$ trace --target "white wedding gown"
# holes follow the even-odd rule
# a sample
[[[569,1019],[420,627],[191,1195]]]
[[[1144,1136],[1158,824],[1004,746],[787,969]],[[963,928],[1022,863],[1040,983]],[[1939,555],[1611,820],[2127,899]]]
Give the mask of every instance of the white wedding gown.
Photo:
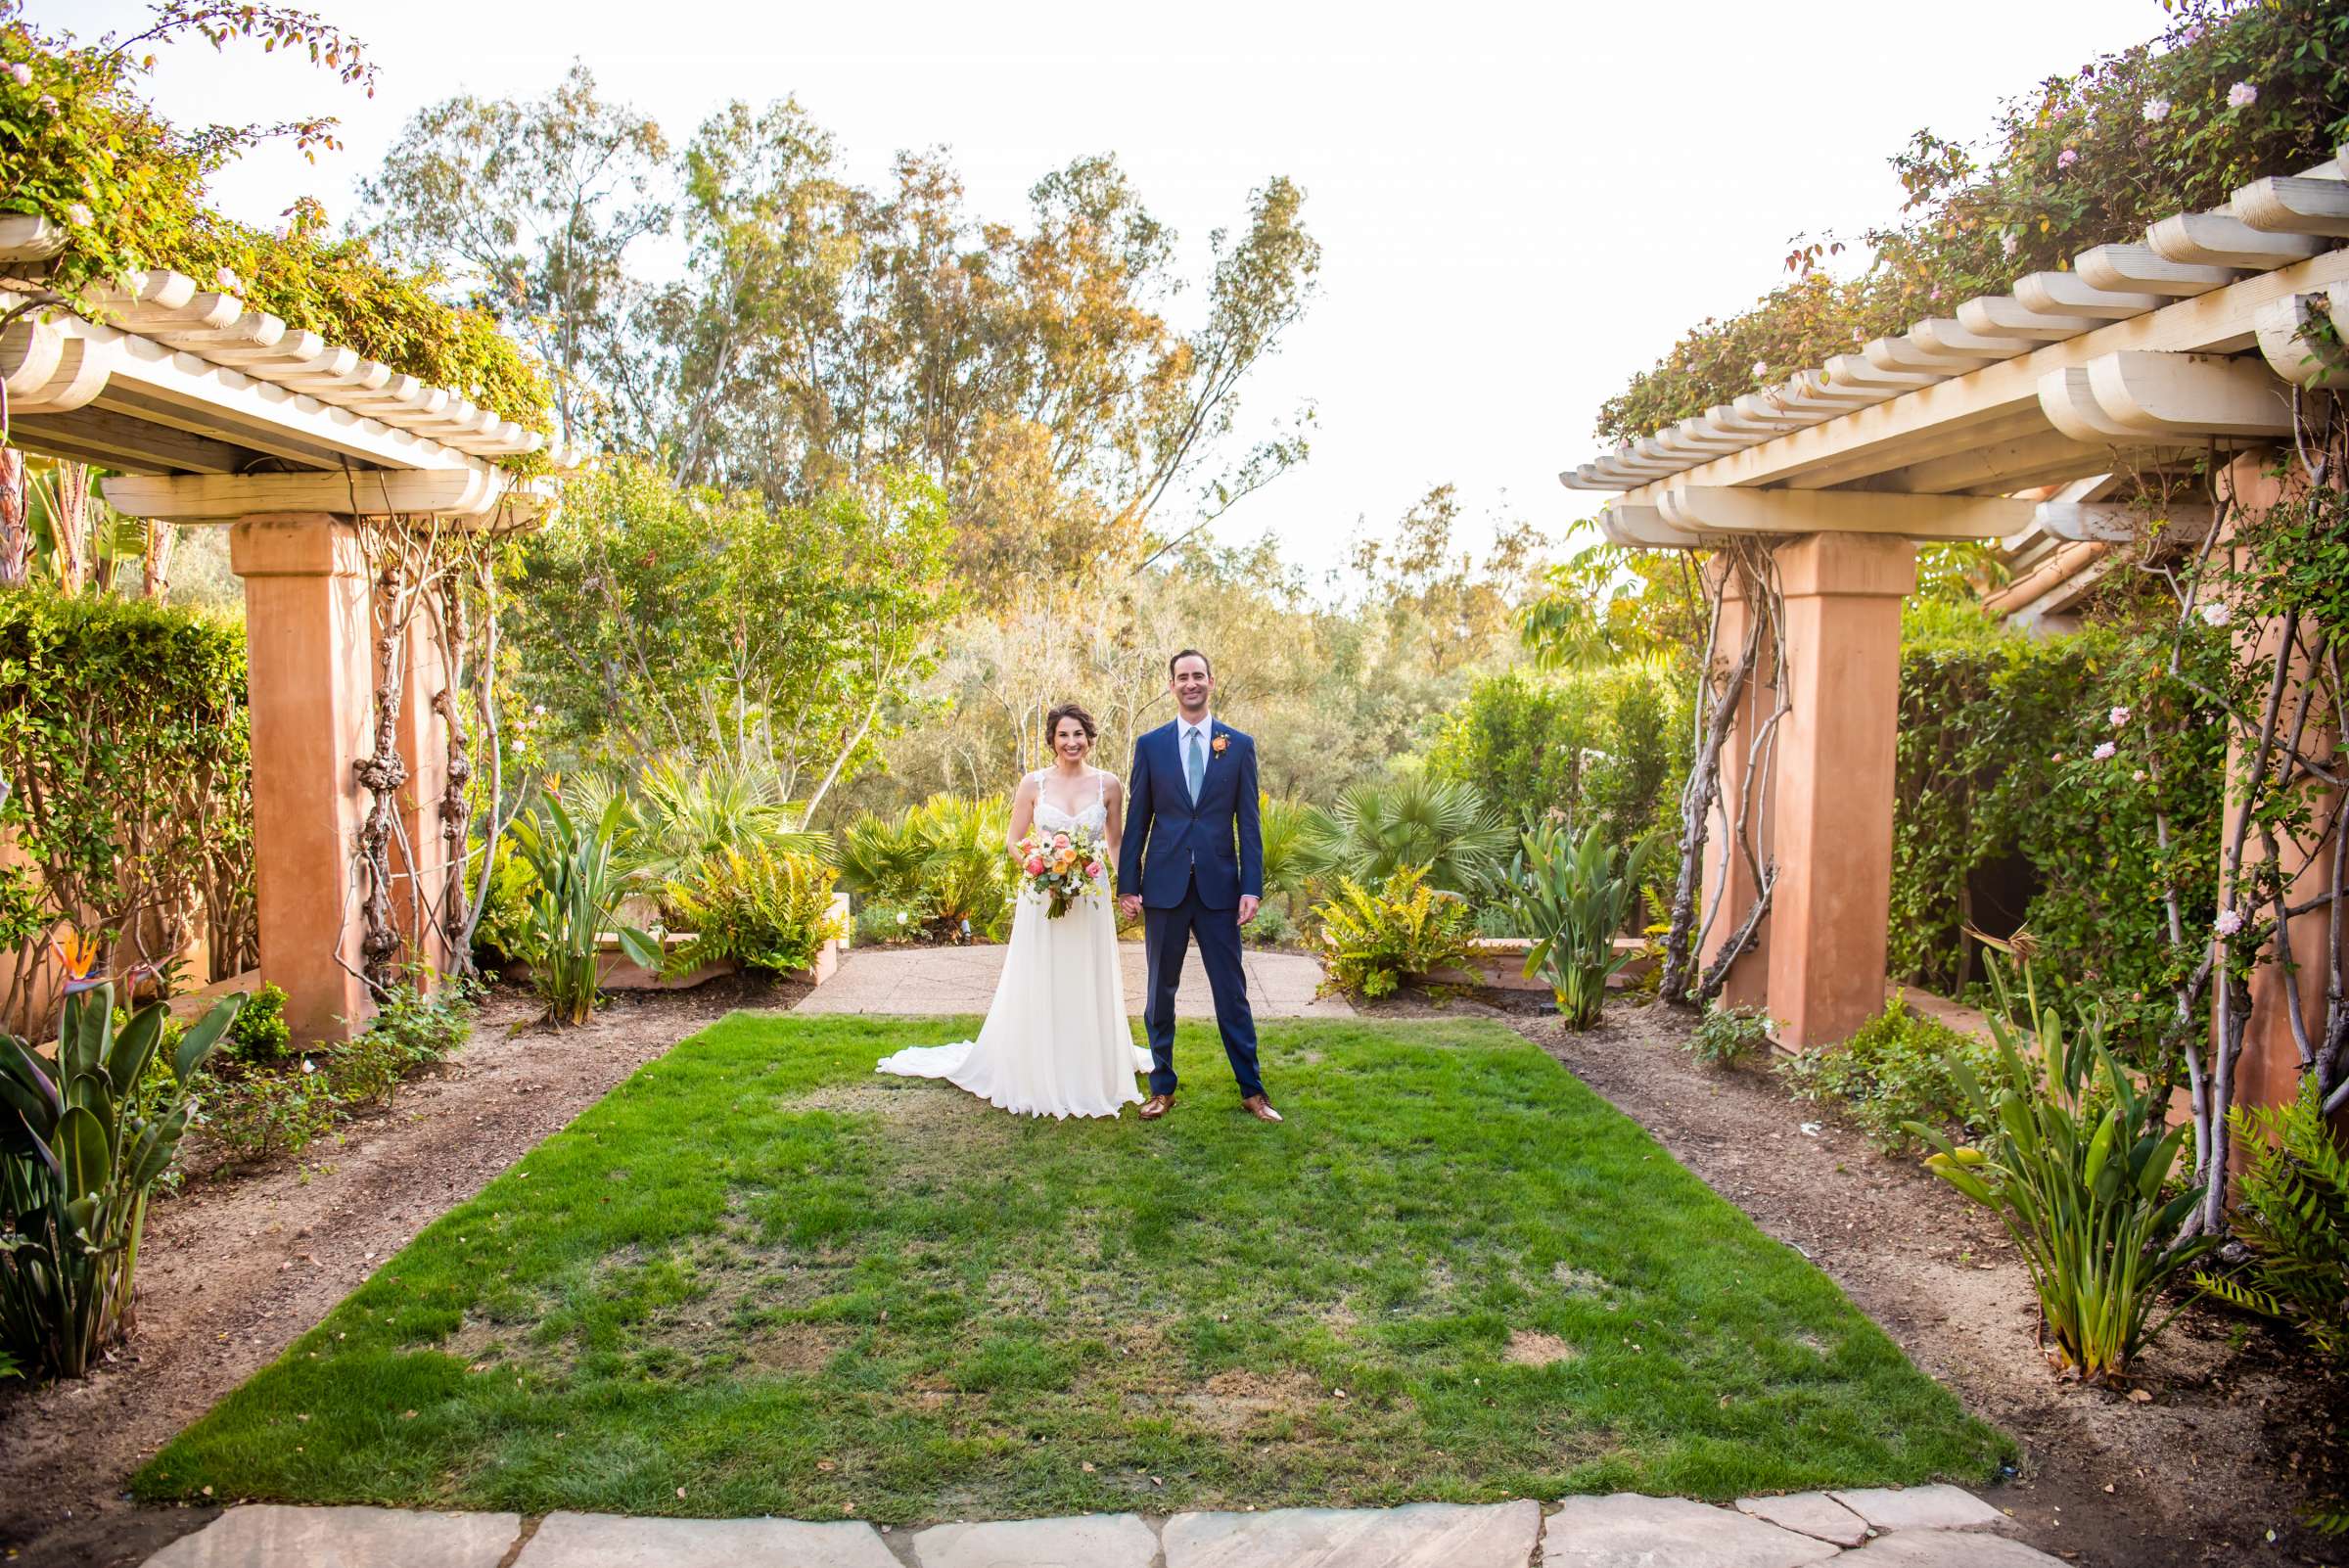
[[[1110,1117],[1144,1098],[1134,1080],[1150,1070],[1149,1053],[1133,1045],[1125,1004],[1113,908],[1106,872],[1095,894],[1079,899],[1055,919],[1044,897],[1023,888],[1016,904],[1010,944],[991,1003],[977,1040],[901,1049],[877,1064],[878,1073],[946,1080],[1000,1108],[1026,1115]],[[1047,832],[1082,826],[1100,834],[1106,825],[1105,774],[1095,772],[1095,802],[1072,816],[1042,798],[1046,773],[1039,773],[1035,826]]]

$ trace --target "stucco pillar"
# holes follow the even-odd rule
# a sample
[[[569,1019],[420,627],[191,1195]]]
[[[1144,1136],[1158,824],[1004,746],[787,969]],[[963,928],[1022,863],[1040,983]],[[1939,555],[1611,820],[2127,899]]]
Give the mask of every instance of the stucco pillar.
[[[322,513],[249,517],[231,530],[231,564],[246,591],[260,974],[288,992],[287,1017],[296,1041],[345,1039],[372,1012],[360,978],[359,924],[349,896],[352,847],[367,799],[352,771],[372,712],[371,597],[356,530]]]
[[[1868,534],[1812,534],[1777,550],[1790,704],[1776,736],[1774,852],[1779,870],[1770,919],[1768,1005],[1780,1026],[1780,1042],[1798,1050],[1840,1041],[1880,1009],[1884,998],[1893,828],[1902,602],[1916,580],[1915,546],[1905,538]]]
[[[1699,969],[1709,969],[1752,905],[1759,883],[1737,842],[1737,824],[1753,793],[1751,831],[1757,857],[1767,863],[1773,838],[1767,791],[1746,773],[1752,738],[1776,705],[1775,687],[1765,683],[1775,664],[1766,626],[1755,669],[1734,711],[1719,759],[1721,798],[1707,826],[1701,893],[1705,911],[1699,922],[1705,937],[1698,949]],[[1766,919],[1746,951],[1730,968],[1720,993],[1724,1003],[1742,1006],[1763,1005],[1767,999],[1770,925]],[[1734,665],[1751,633],[1756,613],[1731,576],[1724,597],[1716,645],[1716,666]],[[1728,574],[1727,562],[1715,557],[1704,570],[1714,583]]]
[[[2297,985],[2304,1027],[2320,1047],[2324,1039],[2326,992],[2331,967],[2326,941],[2333,929],[2328,911],[2319,906],[2289,921],[2288,944],[2295,962],[2291,970],[2272,960],[2269,945],[2247,979],[2252,1010],[2234,1071],[2233,1103],[2249,1108],[2285,1103],[2297,1096],[2303,1068],[2291,1023],[2289,990]],[[2283,841],[2284,863],[2299,868],[2283,891],[2288,905],[2316,902],[2330,888],[2330,853],[2322,844],[2324,830],[2340,807],[2334,791],[2312,787],[2303,792],[2313,824],[2295,842]],[[2274,455],[2260,451],[2236,457],[2224,479],[2241,516],[2257,516],[2288,499],[2285,484],[2270,472]],[[2236,657],[2264,674],[2277,659],[2281,626],[2246,615],[2237,619]],[[2320,717],[2307,724],[2300,745],[2338,766],[2341,737],[2330,733]],[[2282,712],[2297,712],[2309,670],[2304,659],[2291,669]],[[2244,807],[2231,786],[2225,807],[2222,845],[2232,842]],[[2230,781],[2240,778],[2246,764],[2239,733],[2231,739],[2226,762]],[[2245,868],[2258,864],[2264,853],[2256,830],[2245,844]],[[2248,1163],[2250,1151],[2239,1143],[2234,1150],[2236,1171]],[[2349,954],[2349,922],[2336,938]],[[2267,910],[2246,908],[2246,916],[2265,915]],[[2232,897],[2223,885],[2222,900]]]

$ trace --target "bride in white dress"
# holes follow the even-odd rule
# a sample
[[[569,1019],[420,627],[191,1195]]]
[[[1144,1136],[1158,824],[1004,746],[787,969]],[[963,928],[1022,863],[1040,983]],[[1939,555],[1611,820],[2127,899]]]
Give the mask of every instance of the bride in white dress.
[[[1000,1108],[1027,1115],[1116,1117],[1125,1105],[1143,1101],[1135,1076],[1149,1072],[1150,1055],[1133,1044],[1126,1011],[1108,869],[1116,864],[1125,805],[1121,781],[1087,763],[1096,731],[1091,716],[1073,704],[1056,708],[1047,718],[1055,764],[1024,778],[1015,792],[1006,852],[1034,826],[1048,832],[1082,826],[1103,834],[1105,845],[1095,890],[1053,918],[1046,898],[1023,887],[1016,903],[1010,946],[979,1038],[941,1046],[907,1047],[880,1061],[876,1071],[901,1076],[944,1079]]]

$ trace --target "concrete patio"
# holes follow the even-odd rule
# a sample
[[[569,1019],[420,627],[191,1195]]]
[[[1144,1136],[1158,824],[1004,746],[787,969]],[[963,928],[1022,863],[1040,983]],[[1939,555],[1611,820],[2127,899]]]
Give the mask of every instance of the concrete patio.
[[[984,1014],[990,1007],[1008,947],[996,945],[855,948],[842,955],[840,970],[798,1005],[800,1012],[894,1015]],[[1355,1016],[1352,1007],[1336,995],[1315,999],[1322,976],[1317,961],[1303,954],[1250,949],[1244,956],[1252,1007],[1258,1018],[1341,1018]],[[1195,949],[1186,963],[1176,1006],[1178,1018],[1213,1019],[1215,1006]],[[1140,943],[1119,945],[1128,1015],[1140,1017],[1146,957]]]
[[[557,1511],[531,1523],[517,1514],[430,1513],[357,1507],[237,1506],[149,1559],[146,1568],[1800,1568],[1838,1559],[1856,1568],[2055,1568],[2059,1560],[1995,1533],[2007,1518],[1965,1490],[1942,1485],[1740,1499],[1734,1508],[1631,1494],[1568,1499],[1547,1508],[1531,1499],[1485,1505],[1423,1503],[1389,1509],[1310,1509],[1183,1513],[1156,1520],[1135,1513],[937,1525],[916,1533],[854,1521],[636,1519]]]

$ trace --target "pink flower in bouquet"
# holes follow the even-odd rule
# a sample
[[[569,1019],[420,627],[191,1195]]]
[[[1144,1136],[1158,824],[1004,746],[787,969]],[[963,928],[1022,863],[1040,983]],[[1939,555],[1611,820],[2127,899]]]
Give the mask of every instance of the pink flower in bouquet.
[[[1085,870],[1087,876],[1096,878],[1103,874],[1102,864],[1097,860],[1087,862]]]
[[[1041,875],[1045,869],[1045,863],[1039,855],[1029,859],[1026,863],[1026,869],[1029,875],[1033,876]]]
[[[1053,836],[1052,844],[1055,849],[1068,849],[1070,842],[1067,833],[1058,833]]]

